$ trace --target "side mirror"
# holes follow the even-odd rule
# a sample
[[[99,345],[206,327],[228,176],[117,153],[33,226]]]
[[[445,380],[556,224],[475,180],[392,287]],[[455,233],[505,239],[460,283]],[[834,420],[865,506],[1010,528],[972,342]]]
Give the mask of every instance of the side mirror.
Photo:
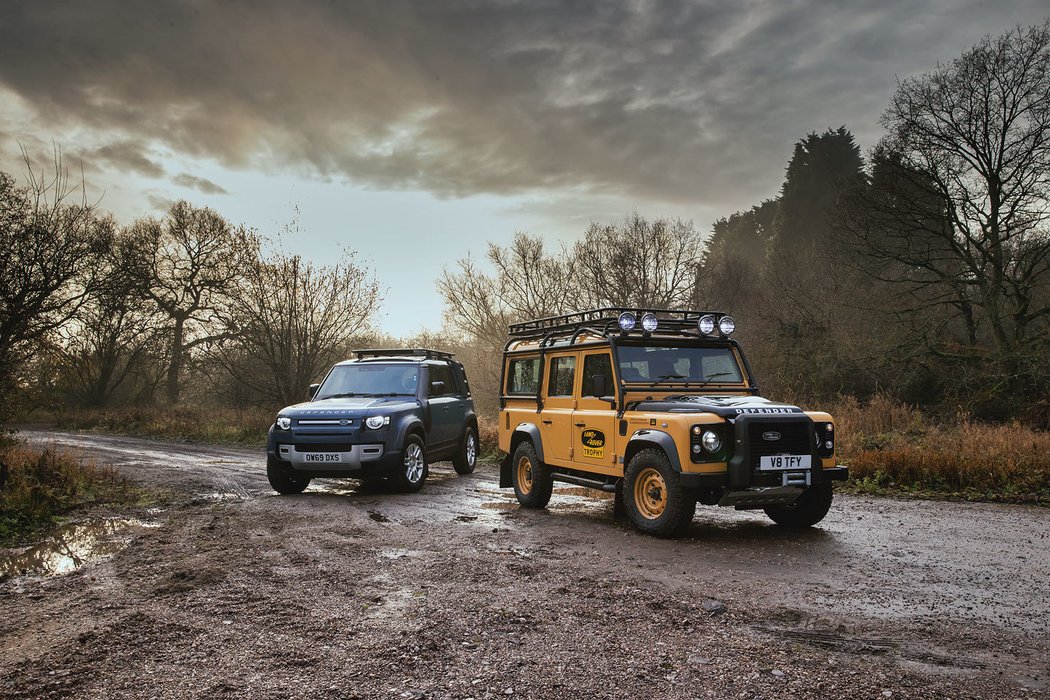
[[[309,384],[308,393],[309,399],[313,399],[317,393],[319,389],[320,385],[319,383]]]
[[[591,395],[599,397],[603,397],[607,394],[606,377],[602,374],[595,374],[590,377]]]
[[[441,381],[432,381],[430,384],[430,395],[440,395],[445,393],[445,382]]]

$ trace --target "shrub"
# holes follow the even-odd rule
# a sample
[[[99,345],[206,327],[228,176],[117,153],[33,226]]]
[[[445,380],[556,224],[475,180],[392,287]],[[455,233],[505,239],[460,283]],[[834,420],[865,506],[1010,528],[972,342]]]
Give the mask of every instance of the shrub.
[[[0,541],[10,541],[24,537],[46,526],[57,516],[75,508],[94,504],[136,501],[142,493],[112,468],[82,461],[72,454],[48,449],[38,451],[16,446],[0,448]]]

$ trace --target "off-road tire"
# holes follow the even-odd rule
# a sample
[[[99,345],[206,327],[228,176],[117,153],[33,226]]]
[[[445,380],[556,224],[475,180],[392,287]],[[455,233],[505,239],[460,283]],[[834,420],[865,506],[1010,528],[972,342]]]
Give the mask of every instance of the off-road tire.
[[[674,537],[689,525],[695,513],[696,503],[695,494],[681,485],[679,476],[671,466],[665,453],[658,449],[643,449],[632,457],[625,472],[623,490],[624,504],[627,516],[640,532],[658,537]]]
[[[280,460],[272,456],[267,457],[267,477],[272,488],[278,493],[284,495],[298,494],[304,491],[311,481],[310,477],[295,473],[293,469]]]
[[[764,509],[765,513],[778,525],[794,529],[802,529],[810,527],[821,521],[829,511],[833,498],[833,490],[830,481],[812,486],[805,491],[794,504],[787,506],[772,506]]]
[[[553,490],[553,478],[549,467],[540,461],[531,441],[525,440],[518,445],[513,454],[511,464],[512,479],[516,498],[521,506],[525,508],[542,509],[546,507],[551,497]]]
[[[425,445],[423,441],[418,435],[410,434],[406,439],[402,454],[401,464],[392,478],[399,491],[406,493],[418,492],[422,487],[429,473],[429,466],[427,462]]]
[[[453,465],[457,474],[462,475],[468,475],[474,472],[476,466],[479,450],[479,442],[476,429],[472,425],[468,425],[466,429],[462,440],[453,459]]]

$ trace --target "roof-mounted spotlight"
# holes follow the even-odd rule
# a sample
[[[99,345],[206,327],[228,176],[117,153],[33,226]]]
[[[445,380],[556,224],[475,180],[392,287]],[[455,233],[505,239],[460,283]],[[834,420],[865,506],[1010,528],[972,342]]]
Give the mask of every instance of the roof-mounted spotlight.
[[[629,332],[635,328],[636,324],[636,318],[632,313],[624,311],[620,314],[618,320],[618,324],[622,332]]]
[[[716,325],[714,316],[710,315],[704,315],[699,319],[697,324],[699,332],[704,335],[712,335],[715,329]]]
[[[643,330],[647,333],[651,333],[655,331],[659,324],[657,317],[651,313],[647,313],[642,316],[641,323]]]
[[[729,336],[734,332],[736,328],[734,319],[729,316],[723,316],[718,323],[719,330],[722,335]]]

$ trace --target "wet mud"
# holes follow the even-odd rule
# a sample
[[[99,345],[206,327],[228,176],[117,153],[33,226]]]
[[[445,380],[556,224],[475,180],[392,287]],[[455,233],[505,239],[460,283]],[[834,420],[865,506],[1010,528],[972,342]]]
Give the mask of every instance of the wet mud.
[[[611,494],[558,485],[547,510],[521,510],[491,464],[461,478],[446,464],[433,465],[427,486],[415,495],[350,480],[316,480],[301,496],[278,497],[267,486],[262,452],[84,435],[35,433],[32,440],[81,450],[139,480],[185,496],[150,528],[125,523],[94,539],[101,550],[56,576],[8,576],[0,584],[0,697],[536,697],[906,697],[1046,697],[1050,641],[1050,510],[1032,507],[840,497],[819,527],[803,532],[781,530],[760,513],[701,507],[684,537],[671,541],[643,537],[615,516]]]

